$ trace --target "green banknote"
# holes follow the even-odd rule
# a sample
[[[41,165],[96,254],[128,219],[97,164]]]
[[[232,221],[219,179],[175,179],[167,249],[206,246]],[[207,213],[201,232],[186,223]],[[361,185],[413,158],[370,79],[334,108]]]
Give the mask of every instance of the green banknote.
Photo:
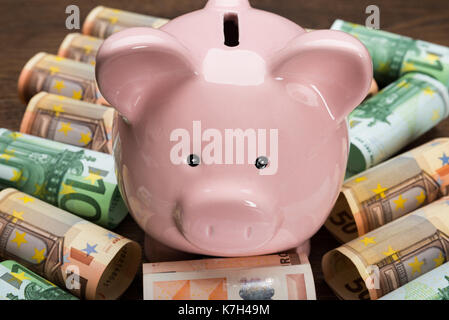
[[[0,300],[78,300],[77,298],[57,287],[50,282],[31,271],[14,261],[8,260],[0,263]]]
[[[449,48],[447,47],[407,37],[384,31],[367,28],[363,26],[347,22],[340,20],[336,20],[330,29],[344,31],[358,38],[367,48],[373,60],[374,76],[377,82],[381,85],[385,85],[390,83],[398,78],[402,75],[409,72],[418,72],[427,74],[439,80],[447,87],[449,87]]]
[[[92,222],[107,228],[114,228],[124,219],[128,211],[120,195],[114,170],[114,161],[111,155],[77,147],[0,128],[0,190],[5,188],[12,187],[59,207]]]
[[[449,300],[449,261],[437,268],[423,275],[386,295],[379,299],[381,300]]]
[[[346,178],[363,171],[387,159],[399,151],[409,143],[436,125],[449,115],[449,99],[448,90],[438,81],[427,75],[415,73],[408,73],[382,90],[378,94],[362,103],[348,116],[349,126],[350,148]]]

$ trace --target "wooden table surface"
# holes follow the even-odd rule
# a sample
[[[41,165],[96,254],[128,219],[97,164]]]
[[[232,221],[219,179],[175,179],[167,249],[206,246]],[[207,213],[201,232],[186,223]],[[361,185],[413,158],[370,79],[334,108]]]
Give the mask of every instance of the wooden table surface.
[[[42,51],[55,54],[61,42],[69,30],[65,29],[65,7],[71,4],[79,5],[82,22],[90,10],[96,6],[101,5],[161,17],[172,18],[204,6],[206,0],[97,0],[93,1],[61,0],[1,0],[0,7],[0,42],[3,46],[0,52],[0,127],[18,131],[25,107],[17,97],[17,80],[22,67],[35,53]],[[380,23],[381,29],[444,45],[449,46],[449,0],[379,0],[375,1],[361,0],[250,0],[252,6],[279,14],[294,21],[304,27],[313,28],[329,28],[333,21],[338,18],[357,23],[364,24],[366,17],[365,8],[371,4],[376,4],[380,9]],[[318,299],[337,299],[324,281],[321,266],[321,259],[324,253],[340,244],[323,228],[313,237],[310,259],[314,275]],[[115,231],[142,244],[143,244],[143,233],[129,216]],[[407,148],[414,146],[437,137],[449,136],[449,120],[445,120]],[[122,297],[124,299],[142,299],[142,278],[141,269],[132,284]]]

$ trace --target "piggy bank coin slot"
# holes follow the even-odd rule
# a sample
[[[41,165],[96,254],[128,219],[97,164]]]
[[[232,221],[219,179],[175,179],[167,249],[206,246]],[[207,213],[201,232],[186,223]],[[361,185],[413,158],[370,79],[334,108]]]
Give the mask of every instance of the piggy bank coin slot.
[[[229,47],[235,47],[239,45],[239,31],[238,18],[237,14],[233,13],[228,13],[224,15],[223,25],[224,35],[225,40],[224,44]]]

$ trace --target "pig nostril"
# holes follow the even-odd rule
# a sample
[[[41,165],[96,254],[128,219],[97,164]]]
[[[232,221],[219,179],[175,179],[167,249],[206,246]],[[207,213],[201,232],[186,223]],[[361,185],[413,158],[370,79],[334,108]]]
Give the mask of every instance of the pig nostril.
[[[251,237],[252,233],[252,227],[247,227],[245,230],[245,238],[248,239]]]
[[[206,229],[206,236],[208,237],[212,237],[214,232],[214,230],[213,226],[208,226]]]

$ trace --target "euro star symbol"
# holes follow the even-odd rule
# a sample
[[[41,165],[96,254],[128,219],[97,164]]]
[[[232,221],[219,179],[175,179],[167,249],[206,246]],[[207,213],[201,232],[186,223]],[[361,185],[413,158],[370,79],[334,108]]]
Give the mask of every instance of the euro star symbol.
[[[12,221],[14,222],[12,223],[16,223],[19,220],[24,220],[24,218],[22,216],[24,212],[22,211],[19,212],[15,210],[13,210],[13,212],[12,216],[14,217]]]
[[[416,68],[413,63],[406,62],[406,64],[405,62],[402,70],[403,71],[409,71],[416,70]]]
[[[437,110],[433,110],[433,114],[431,118],[431,120],[435,121],[439,119],[440,117],[439,111]]]
[[[427,60],[430,62],[434,62],[439,60],[440,58],[440,57],[434,54],[428,53],[426,57],[426,61]]]
[[[425,88],[423,92],[424,92],[425,95],[428,95],[433,96],[435,92],[436,91],[432,90],[429,86]]]
[[[433,259],[435,262],[436,263],[435,268],[441,265],[445,262],[445,257],[444,257],[442,252],[441,251],[438,257],[438,258]]]
[[[18,138],[22,137],[22,134],[16,132],[12,132],[9,136],[13,138],[14,141]]]
[[[382,188],[380,184],[377,184],[377,188],[376,189],[372,189],[372,190],[376,195],[380,195],[383,198],[385,198],[385,194],[384,192],[388,189],[386,188]]]
[[[98,253],[95,249],[97,246],[97,244],[93,245],[89,245],[89,243],[86,243],[86,248],[81,250],[84,251],[85,251],[88,257],[89,255],[90,257],[90,254],[94,253]]]
[[[10,181],[17,182],[21,181],[25,181],[26,179],[23,175],[22,177],[23,171],[21,170],[17,170],[13,169],[12,172],[13,170],[13,176],[10,180]]]
[[[388,246],[388,251],[382,253],[387,257],[392,256],[393,260],[395,260],[395,261],[399,259],[397,255],[397,253],[398,251],[393,249],[391,246]]]
[[[25,239],[26,234],[25,232],[21,233],[17,231],[15,233],[15,238],[12,240],[10,241],[16,243],[18,249],[19,248],[20,248],[22,244],[27,243],[29,242]]]
[[[393,200],[393,201],[396,205],[396,206],[395,210],[402,209],[404,209],[404,205],[407,200],[408,200],[407,198],[403,198],[402,195],[400,195],[397,200]]]
[[[81,89],[77,91],[75,90],[73,90],[72,98],[77,100],[81,100],[82,96],[82,91]]]
[[[54,105],[53,107],[53,111],[54,111],[56,116],[59,117],[60,113],[63,113],[64,111],[63,107],[61,106],[63,105]]]
[[[34,191],[33,195],[37,195],[37,196],[41,195],[41,194],[43,190],[43,185],[35,184],[35,193]]]
[[[92,50],[92,46],[90,45],[86,45],[84,46],[85,54],[90,54]]]
[[[442,162],[443,167],[444,165],[449,164],[449,158],[443,151],[443,153],[442,157],[437,158],[440,159]]]
[[[53,75],[59,72],[60,70],[59,68],[55,66],[52,66],[48,69],[50,70],[50,74]]]
[[[79,141],[79,142],[84,143],[84,145],[90,144],[88,143],[91,141],[90,132],[86,133],[80,133],[81,137]]]
[[[419,261],[418,257],[416,255],[414,258],[414,262],[408,264],[412,267],[412,276],[415,272],[418,273],[422,273],[421,268],[424,263],[424,261]]]
[[[91,184],[95,184],[97,180],[99,180],[103,178],[99,175],[91,172],[90,171],[88,176],[83,179],[86,180],[90,180]]]
[[[64,81],[62,80],[56,80],[55,83],[56,84],[52,87],[54,88],[60,93],[63,88],[65,88]]]
[[[42,262],[45,258],[45,248],[41,249],[43,250],[39,250],[36,248],[34,248],[34,252],[35,252],[34,256],[30,258],[35,260],[38,264]]]
[[[422,190],[421,193],[417,196],[416,197],[417,201],[419,205],[423,204],[426,198],[426,196]]]
[[[77,192],[73,189],[72,185],[68,184],[65,184],[63,181],[62,186],[62,191],[61,189],[60,194],[64,195],[67,194],[75,193]]]
[[[19,273],[11,272],[11,274],[13,277],[21,282],[23,282],[25,280],[30,280],[30,278],[26,276],[25,277],[25,272]]]
[[[18,198],[18,199],[23,201],[24,204],[27,204],[29,202],[34,202],[35,200],[35,199],[26,195],[25,194],[22,198]]]
[[[110,17],[109,20],[111,24],[116,24],[118,20],[118,17]]]
[[[376,244],[375,238],[373,237],[365,237],[364,239],[360,240],[363,244],[364,243],[365,246],[368,246],[368,244]]]
[[[66,137],[68,133],[68,132],[74,130],[71,128],[71,124],[70,122],[64,123],[66,122],[61,122],[61,126],[59,130],[57,131],[59,132],[63,132]]]
[[[403,88],[407,88],[411,85],[405,80],[403,80],[397,84],[397,87]]]
[[[6,159],[4,160],[9,161],[11,157],[12,157],[14,156],[4,153],[0,155],[0,159]]]

